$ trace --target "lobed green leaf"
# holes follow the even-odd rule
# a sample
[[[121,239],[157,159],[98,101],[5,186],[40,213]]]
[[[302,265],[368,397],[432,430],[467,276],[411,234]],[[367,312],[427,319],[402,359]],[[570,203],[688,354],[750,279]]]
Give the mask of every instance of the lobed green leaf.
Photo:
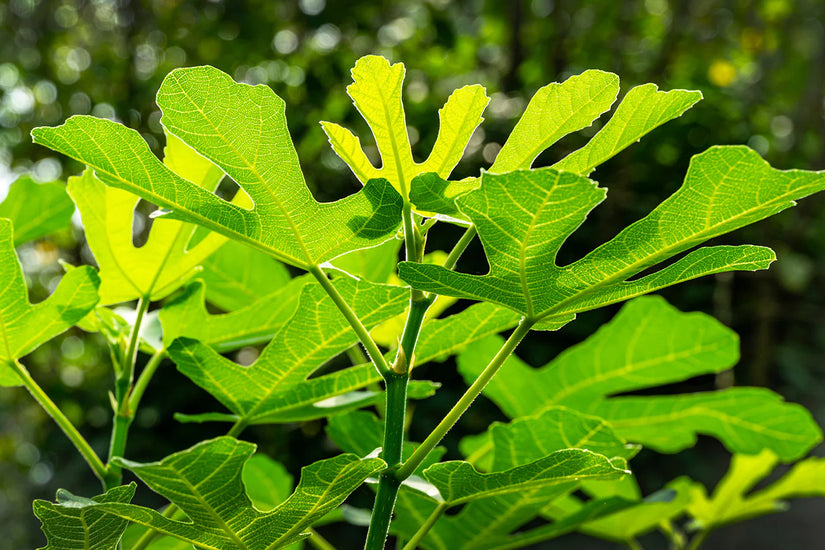
[[[86,266],[72,269],[63,277],[51,296],[36,304],[30,304],[28,297],[28,292],[20,264],[14,249],[12,221],[0,217],[0,279],[3,283],[3,288],[0,292],[0,386],[14,386],[22,382],[10,365],[42,344],[73,326],[92,310],[99,300],[98,293],[99,279],[93,268]]]

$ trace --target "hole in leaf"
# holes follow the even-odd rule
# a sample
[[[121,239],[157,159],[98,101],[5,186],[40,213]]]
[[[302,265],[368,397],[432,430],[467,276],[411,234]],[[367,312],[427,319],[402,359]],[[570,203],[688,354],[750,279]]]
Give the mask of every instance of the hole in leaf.
[[[539,516],[533,518],[526,523],[515,530],[514,533],[526,532],[534,529],[546,526],[550,524],[550,522],[543,518]]]
[[[140,199],[135,207],[132,226],[132,244],[137,248],[144,246],[148,240],[152,225],[154,220],[149,215],[157,209],[156,206],[142,199]]]
[[[454,517],[459,515],[463,510],[468,503],[463,503],[456,506],[449,508],[445,511],[444,516],[450,517]]]
[[[229,202],[233,200],[236,195],[241,189],[237,182],[229,176],[225,175],[217,187],[214,192],[220,198]]]

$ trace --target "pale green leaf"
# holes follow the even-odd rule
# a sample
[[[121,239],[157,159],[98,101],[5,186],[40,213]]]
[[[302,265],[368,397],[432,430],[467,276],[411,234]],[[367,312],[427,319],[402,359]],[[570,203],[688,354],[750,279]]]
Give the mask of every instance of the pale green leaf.
[[[309,381],[313,389],[298,389],[312,373],[327,361],[356,343],[357,337],[332,301],[319,285],[311,284],[304,287],[300,295],[298,306],[292,318],[281,327],[253,365],[245,367],[221,356],[206,344],[190,339],[177,339],[169,347],[169,354],[181,372],[214,396],[244,423],[253,423],[262,417],[274,422],[274,413],[312,404],[320,400],[335,397],[338,393],[318,395],[316,383]],[[402,312],[408,300],[408,291],[401,287],[382,285],[341,277],[332,282],[365,326],[369,328]]]
[[[293,315],[298,305],[298,299],[305,286],[313,284],[306,275],[291,280],[279,290],[264,296],[247,306],[225,314],[210,314],[207,310],[205,302],[205,286],[200,282],[196,281],[186,287],[183,292],[165,304],[159,315],[163,330],[163,342],[167,348],[175,338],[184,337],[195,339],[222,352],[234,350],[239,348],[268,342],[276,332],[282,328]]]
[[[659,297],[646,297],[629,302],[614,319],[581,344],[565,351],[549,364],[539,369],[531,368],[512,355],[498,374],[484,391],[508,416],[515,417],[538,412],[550,406],[561,405],[606,419],[621,437],[663,452],[674,452],[692,446],[698,433],[719,438],[733,452],[757,452],[767,446],[787,461],[800,457],[821,439],[821,431],[804,407],[784,402],[778,395],[764,389],[732,388],[724,391],[683,395],[613,397],[618,394],[666,385],[730,368],[738,360],[738,341],[734,333],[710,317],[700,313],[682,314]],[[476,343],[459,357],[459,370],[468,382],[474,380],[487,360],[499,350],[501,338],[493,338]]]
[[[13,362],[69,328],[79,321],[97,304],[99,279],[95,271],[89,266],[72,269],[63,277],[51,296],[36,304],[30,304],[28,297],[28,292],[19,261],[15,253],[12,224],[8,219],[0,218],[0,280],[4,284],[0,294],[0,386],[19,385],[21,381],[11,366]]]
[[[283,502],[291,494],[293,487],[293,478],[283,465],[260,453],[255,453],[244,465],[242,473],[242,479],[248,496],[255,507],[262,512],[267,512],[273,509]]]
[[[129,192],[106,186],[88,170],[82,176],[69,178],[68,191],[80,211],[88,244],[98,264],[101,278],[101,303],[105,305],[128,301],[141,297],[159,300],[171,293],[193,275],[200,262],[225,242],[226,238],[212,233],[191,249],[187,250],[187,244],[194,230],[194,226],[179,221],[161,218],[154,220],[146,243],[138,248],[133,245],[132,231],[134,211],[139,199]]]
[[[779,462],[779,458],[769,450],[764,450],[758,454],[750,455],[735,454],[732,458],[730,468],[715,489],[712,496],[708,498],[704,486],[695,482],[691,488],[691,502],[688,508],[690,514],[694,519],[694,528],[708,531],[727,524],[771,513],[785,511],[788,507],[785,499],[805,497],[825,497],[825,459],[817,457],[809,458],[795,464],[788,473],[773,483],[755,490],[752,489],[772,472]]]
[[[424,471],[424,476],[437,487],[444,501],[452,505],[456,505],[475,500],[573,482],[597,479],[614,479],[629,473],[626,463],[622,458],[610,459],[586,449],[566,449],[552,453],[546,457],[522,466],[503,471],[485,474],[477,472],[471,464],[463,461],[452,461],[433,465]]]
[[[14,242],[15,246],[40,238],[50,233],[69,225],[74,209],[74,205],[66,192],[65,187],[61,182],[38,183],[34,181],[28,176],[21,176],[9,186],[7,197],[0,203],[0,218],[7,218],[11,220],[15,229]]]
[[[228,437],[222,437],[200,443],[189,449],[169,456],[159,462],[142,464],[115,458],[119,466],[130,470],[152,489],[166,498],[186,514],[188,521],[178,521],[166,518],[154,510],[129,504],[97,504],[89,502],[85,507],[105,512],[188,542],[199,548],[221,550],[257,550],[282,548],[305,537],[303,530],[335,508],[368,477],[382,470],[387,465],[379,459],[362,460],[352,455],[342,455],[317,462],[304,468],[297,488],[291,496],[271,511],[264,513],[254,508],[244,489],[241,475],[244,464],[254,452],[256,446]]]
[[[648,497],[622,509],[584,523],[578,527],[578,530],[589,535],[620,542],[626,542],[651,531],[657,528],[663,523],[682,515],[690,502],[689,483],[686,479],[680,478],[668,484],[666,488]],[[591,503],[587,503],[573,513],[578,514],[582,508],[586,507]]]
[[[355,277],[377,283],[388,283],[394,274],[399,252],[402,241],[398,239],[392,239],[375,247],[356,250],[334,259],[331,263],[334,268],[339,269]]]
[[[752,246],[703,248],[695,251],[670,266],[638,280],[628,281],[631,277],[709,239],[754,222],[792,206],[795,200],[825,188],[825,172],[776,171],[748,147],[714,147],[692,159],[683,187],[649,214],[580,260],[562,268],[554,263],[560,245],[583,221],[588,212],[603,198],[604,192],[587,179],[551,169],[482,176],[482,187],[456,199],[460,209],[476,224],[490,264],[490,274],[480,276],[464,274],[438,267],[401,262],[399,276],[416,288],[464,298],[493,301],[513,309],[530,318],[575,313],[705,275],[722,271],[764,269],[775,259],[772,250]]]
[[[360,58],[352,70],[353,83],[346,90],[371,129],[382,160],[381,169],[375,168],[364,153],[359,139],[348,130],[334,123],[321,122],[334,150],[350,167],[358,179],[364,184],[375,178],[385,178],[405,197],[408,193],[411,180],[418,174],[432,171],[446,179],[461,157],[475,129],[482,121],[481,115],[489,100],[483,87],[478,85],[466,86],[454,91],[443,108],[439,110],[440,131],[428,159],[422,163],[415,163],[412,154],[401,95],[405,69],[401,63],[391,65],[384,57],[370,55]]]
[[[164,127],[198,153],[215,164],[241,186],[255,205],[250,209],[231,204],[173,172],[156,159],[138,133],[113,122],[84,116],[74,116],[58,128],[37,128],[32,133],[35,141],[87,164],[105,184],[127,190],[163,208],[171,210],[173,217],[196,223],[224,235],[244,242],[287,263],[304,268],[320,264],[348,251],[377,244],[394,234],[400,222],[401,199],[388,183],[374,180],[356,194],[333,203],[317,203],[305,185],[296,154],[287,130],[283,101],[267,87],[234,83],[229,76],[211,67],[176,69],[165,78],[157,97]]]
[[[233,311],[250,306],[263,297],[272,294],[290,283],[289,271],[280,263],[259,251],[235,241],[228,241],[202,263],[203,271],[197,276],[206,283],[206,300],[226,311]]]
[[[615,113],[604,127],[584,146],[554,165],[556,169],[587,175],[596,167],[662,124],[680,116],[702,98],[701,92],[684,90],[660,91],[655,84],[645,84],[633,88],[626,94]]]
[[[562,83],[552,83],[540,88],[532,98],[525,111],[490,168],[490,172],[499,173],[530,168],[533,162],[541,152],[566,135],[587,127],[613,104],[619,91],[619,80],[616,75],[598,70],[588,70],[579,75],[572,76]]]

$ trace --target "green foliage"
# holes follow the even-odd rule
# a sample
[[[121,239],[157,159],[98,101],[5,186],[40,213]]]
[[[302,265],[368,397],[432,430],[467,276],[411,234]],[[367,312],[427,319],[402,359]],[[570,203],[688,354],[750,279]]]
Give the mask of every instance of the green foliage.
[[[7,219],[0,219],[0,278],[3,290],[0,294],[0,370],[0,386],[18,385],[22,382],[15,366],[17,360],[80,321],[98,302],[97,288],[100,283],[97,275],[93,269],[87,266],[71,270],[62,278],[60,283],[49,298],[36,304],[30,304],[21,266],[14,249],[12,222]]]
[[[787,509],[788,505],[785,500],[791,498],[825,496],[825,461],[821,458],[809,458],[795,464],[783,477],[769,485],[754,490],[755,486],[764,480],[778,464],[779,458],[769,450],[763,450],[757,455],[734,455],[728,472],[715,489],[712,496],[708,497],[704,486],[694,482],[691,488],[691,500],[687,509],[693,520],[693,528],[706,532],[727,524]]]
[[[35,502],[50,548],[282,548],[309,539],[319,548],[331,547],[313,528],[354,515],[335,511],[366,480],[378,485],[365,548],[379,550],[390,531],[411,548],[443,549],[518,548],[576,531],[634,546],[636,537],[658,528],[678,547],[684,546],[679,520],[690,514],[698,531],[694,547],[716,526],[776,509],[779,498],[820,493],[803,489],[822,476],[816,459],[799,462],[786,478],[763,492],[739,498],[778,461],[800,460],[823,436],[808,411],[765,389],[737,388],[687,394],[625,395],[728,370],[738,359],[737,335],[705,314],[683,314],[659,298],[638,296],[707,274],[764,269],[774,260],[773,250],[753,245],[695,247],[787,208],[825,187],[823,172],[776,171],[746,146],[715,147],[692,158],[683,186],[651,213],[577,261],[557,266],[558,251],[607,193],[588,177],[596,167],[699,101],[701,93],[642,85],[628,91],[612,116],[590,140],[551,167],[531,169],[539,155],[559,140],[592,124],[618,97],[618,76],[591,70],[538,90],[487,172],[461,181],[449,181],[490,100],[479,84],[458,88],[439,112],[440,129],[426,161],[415,162],[401,92],[406,68],[374,55],[356,61],[348,93],[373,133],[382,164],[376,169],[356,135],[335,123],[322,123],[333,149],[364,186],[337,202],[319,203],[308,188],[287,128],[284,101],[266,86],[242,84],[212,66],[178,69],[167,75],[156,96],[167,141],[162,163],[138,133],[114,121],[74,115],[59,127],[34,129],[34,140],[87,165],[85,173],[69,180],[68,191],[79,210],[100,277],[89,267],[71,268],[51,297],[32,307],[13,247],[11,221],[0,222],[7,292],[1,296],[4,384],[22,383],[63,429],[105,487],[105,494],[89,499],[60,492],[57,503]],[[99,332],[109,346],[115,380],[111,445],[105,463],[17,360],[72,325]],[[147,464],[129,459],[128,434],[152,377],[166,358],[229,412],[205,412],[211,405],[199,402],[195,414],[177,414],[179,422],[231,422],[228,433]],[[730,475],[710,499],[691,481],[681,478],[645,497],[628,464],[642,446],[668,454],[694,446],[698,433],[718,438],[736,457]],[[328,435],[345,453],[307,464],[294,491],[291,471],[237,438],[251,425],[301,423],[307,426],[326,418]],[[406,438],[408,401],[433,396],[439,384],[411,378],[423,365],[455,356],[469,388],[419,445]],[[544,367],[532,369],[513,353],[530,330],[558,330],[581,312],[633,298],[612,321]],[[445,460],[440,441],[482,391],[511,419],[460,442],[464,460]],[[464,227],[465,233],[450,252],[425,253],[430,229],[443,221]],[[485,276],[456,272],[454,266],[477,234],[491,270]],[[134,487],[121,485],[125,469],[170,503],[163,511],[131,504]],[[133,216],[141,198],[157,206],[145,245],[134,246]],[[442,317],[458,297],[480,302]],[[137,299],[136,311],[104,307]],[[27,233],[41,236],[55,228],[44,222]],[[241,187],[230,200],[224,197],[231,180]],[[309,273],[295,277],[283,263]],[[406,261],[398,263],[402,234]]]
[[[679,395],[630,396],[621,394],[678,382],[704,374],[721,372],[732,367],[738,358],[738,339],[734,333],[710,317],[699,313],[683,314],[660,298],[646,297],[629,302],[612,320],[584,342],[567,350],[547,365],[535,370],[512,356],[501,373],[490,384],[484,392],[509,416],[514,418],[538,412],[549,406],[564,406],[604,418],[623,438],[666,453],[677,452],[695,444],[697,433],[712,435],[720,440],[733,452],[751,454],[768,448],[787,461],[798,459],[822,439],[821,431],[804,407],[787,403],[768,389],[738,388]],[[459,359],[459,370],[467,380],[474,380],[483,364],[500,346],[500,340],[489,339],[463,352]]]
[[[14,227],[14,247],[42,237],[68,225],[75,208],[73,203],[66,193],[65,187],[59,182],[37,183],[26,175],[17,179],[9,188],[8,195],[0,204],[0,218],[8,218]]]

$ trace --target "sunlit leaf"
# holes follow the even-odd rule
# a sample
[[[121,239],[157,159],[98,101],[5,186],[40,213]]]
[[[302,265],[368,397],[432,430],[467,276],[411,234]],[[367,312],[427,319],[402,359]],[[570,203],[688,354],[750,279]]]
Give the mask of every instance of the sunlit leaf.
[[[401,96],[405,70],[404,65],[399,63],[391,65],[385,58],[378,56],[366,56],[359,59],[352,70],[353,83],[346,88],[356,107],[370,126],[382,160],[381,168],[375,168],[364,153],[359,139],[348,130],[334,123],[321,122],[335,152],[348,164],[358,179],[364,184],[375,178],[385,178],[404,196],[408,196],[410,181],[419,173],[433,172],[446,179],[461,158],[465,148],[475,129],[482,121],[481,115],[489,100],[483,87],[478,85],[466,86],[454,91],[439,113],[440,131],[429,157],[420,164],[413,160]]]
[[[227,437],[221,437],[200,443],[188,450],[173,454],[158,462],[143,464],[116,458],[118,465],[130,470],[152,489],[166,498],[186,514],[188,521],[170,520],[154,510],[130,504],[97,504],[90,501],[81,507],[101,511],[154,529],[161,533],[189,542],[199,548],[222,550],[236,549],[257,550],[282,548],[305,537],[303,530],[335,508],[369,476],[381,471],[386,464],[379,459],[360,459],[352,455],[343,455],[316,462],[302,469],[301,479],[295,492],[270,512],[261,512],[255,508],[244,490],[241,473],[245,463],[255,451],[255,445]]]
[[[276,421],[275,412],[313,404],[340,394],[336,393],[319,395],[313,382],[308,382],[311,387],[301,386],[311,374],[328,360],[357,343],[357,337],[332,301],[319,285],[311,284],[303,287],[295,314],[287,323],[283,324],[253,365],[246,367],[221,356],[204,343],[189,339],[177,339],[169,347],[169,353],[180,371],[215,397],[244,423],[254,423],[261,418]],[[334,279],[335,286],[368,328],[403,312],[408,300],[408,291],[401,287],[382,285],[342,277]]]
[[[688,508],[689,513],[693,516],[696,529],[711,530],[726,524],[776,512],[785,511],[788,507],[785,499],[807,497],[825,497],[825,459],[816,457],[806,459],[795,464],[788,473],[771,484],[754,490],[754,487],[770,474],[778,464],[779,458],[769,450],[765,450],[755,455],[734,454],[729,470],[716,487],[712,495],[708,498],[704,486],[695,482],[691,488],[691,503]]]
[[[14,247],[12,223],[7,219],[0,218],[0,280],[4,286],[0,294],[0,386],[16,386],[22,382],[10,365],[18,359],[69,328],[79,321],[97,304],[99,280],[95,270],[88,266],[72,269],[63,277],[51,296],[36,304],[30,304],[28,297],[28,292]]]
[[[792,460],[804,454],[821,439],[821,431],[803,406],[782,402],[781,397],[766,389],[750,388],[732,388],[715,392],[651,396],[615,396],[623,393],[660,386],[731,368],[738,358],[738,339],[734,333],[710,317],[699,313],[681,313],[658,297],[646,297],[629,302],[613,320],[580,345],[569,348],[548,365],[534,370],[513,355],[484,391],[509,417],[538,413],[548,406],[561,405],[606,419],[622,438],[665,452],[676,452],[694,444],[698,433],[719,438],[731,451],[747,453],[769,448],[786,460]],[[492,338],[467,349],[459,359],[459,369],[468,381],[474,380],[487,361],[500,348],[501,338]]]
[[[563,315],[594,308],[708,274],[732,270],[765,269],[775,257],[769,248],[751,246],[699,248],[662,270],[628,282],[631,277],[702,242],[774,214],[795,204],[795,200],[825,188],[825,173],[775,170],[749,148],[715,147],[693,158],[683,187],[643,219],[635,223],[577,262],[562,267],[555,264],[556,255],[563,242],[584,220],[588,212],[603,199],[605,192],[588,179],[552,169],[514,172],[502,175],[483,174],[481,188],[457,198],[458,207],[476,224],[491,267],[489,274],[480,276],[460,273],[439,267],[402,262],[399,266],[400,277],[421,290],[502,304],[532,318]]]
[[[37,239],[68,225],[74,210],[74,205],[68,196],[64,185],[59,182],[37,183],[28,176],[21,176],[9,186],[7,197],[0,204],[0,218],[7,218],[11,220],[15,229],[14,242],[15,246]]]
[[[283,101],[267,87],[234,83],[229,76],[211,67],[176,69],[166,77],[158,93],[157,102],[163,112],[162,122],[167,130],[217,166],[239,184],[255,205],[250,209],[231,204],[177,174],[156,159],[138,133],[111,121],[84,116],[74,116],[60,127],[35,129],[32,133],[35,141],[87,164],[105,184],[129,191],[163,208],[171,210],[174,217],[199,224],[229,237],[242,241],[287,263],[304,268],[320,264],[348,251],[377,244],[394,234],[400,222],[401,199],[386,181],[376,180],[354,195],[333,203],[321,204],[315,201],[304,182],[296,154],[287,130]]]

